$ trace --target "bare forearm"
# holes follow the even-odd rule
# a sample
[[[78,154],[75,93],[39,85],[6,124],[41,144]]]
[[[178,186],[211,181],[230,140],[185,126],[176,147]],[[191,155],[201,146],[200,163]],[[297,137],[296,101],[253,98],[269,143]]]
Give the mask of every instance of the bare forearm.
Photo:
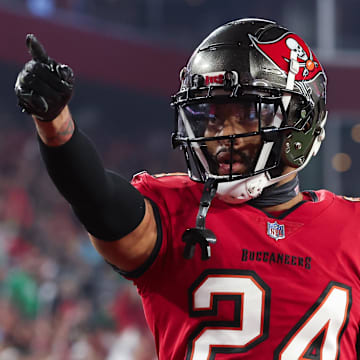
[[[67,105],[58,116],[52,121],[48,122],[40,121],[34,115],[33,117],[36,127],[38,133],[41,139],[45,145],[54,147],[62,145],[66,143],[71,137],[74,131],[75,125],[68,107]]]

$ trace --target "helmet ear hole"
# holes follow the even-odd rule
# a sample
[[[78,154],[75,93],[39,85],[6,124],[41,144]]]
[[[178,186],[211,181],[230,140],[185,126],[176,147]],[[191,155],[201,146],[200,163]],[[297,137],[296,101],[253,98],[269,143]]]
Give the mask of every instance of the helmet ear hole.
[[[317,126],[317,121],[319,118],[319,106],[317,103],[317,105],[311,112],[308,116],[308,118],[305,124],[304,123],[304,128],[303,130],[305,134],[311,132],[311,136],[315,135],[314,134],[315,129]]]
[[[319,111],[319,104],[310,112],[307,112],[307,116],[302,123],[298,122],[298,126],[295,126],[295,129],[291,131],[286,137],[283,145],[282,152],[282,160],[284,164],[290,166],[294,168],[298,168],[303,166],[307,162],[316,137],[318,136],[318,132],[319,114],[322,111]]]
[[[304,125],[303,131],[306,133],[311,129],[311,120],[308,120]]]

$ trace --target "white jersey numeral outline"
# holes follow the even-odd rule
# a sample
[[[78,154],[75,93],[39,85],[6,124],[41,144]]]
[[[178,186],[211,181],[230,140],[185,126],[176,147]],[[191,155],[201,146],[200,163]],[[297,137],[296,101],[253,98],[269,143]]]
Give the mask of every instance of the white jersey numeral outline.
[[[351,288],[343,284],[335,282],[330,282],[317,301],[298,323],[296,324],[276,350],[274,360],[307,359],[317,359],[336,360],[340,358],[340,340],[348,322],[352,299]]]
[[[266,339],[268,335],[270,300],[270,289],[255,272],[238,270],[205,271],[191,287],[189,292],[190,316],[197,317],[213,315],[217,314],[218,303],[223,300],[234,300],[234,321],[217,321],[203,322],[197,330],[192,334],[186,360],[209,360],[215,358],[216,353],[244,353]]]
[[[190,337],[186,360],[214,360],[217,353],[229,354],[246,352],[267,338],[269,329],[270,305],[270,288],[255,272],[240,270],[207,270],[195,282],[190,289],[189,294],[190,317],[216,316],[219,301],[226,300],[234,300],[234,320],[225,322],[220,321],[202,322]],[[314,304],[296,325],[292,329],[274,352],[274,360],[290,360],[323,359],[336,360],[340,358],[340,340],[348,322],[352,299],[351,288],[346,285],[336,282],[330,282]]]

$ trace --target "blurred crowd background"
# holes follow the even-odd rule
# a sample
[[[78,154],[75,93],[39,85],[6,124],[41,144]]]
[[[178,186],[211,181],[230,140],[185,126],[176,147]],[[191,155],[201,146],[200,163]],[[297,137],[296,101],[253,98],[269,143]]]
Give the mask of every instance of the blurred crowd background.
[[[39,156],[37,141],[31,119],[19,111],[13,91],[16,75],[28,57],[24,42],[26,33],[34,32],[45,45],[51,56],[72,66],[78,79],[71,105],[74,118],[95,143],[107,167],[122,173],[128,180],[136,172],[146,170],[153,173],[185,170],[182,154],[171,150],[171,133],[173,126],[173,116],[170,106],[170,96],[177,91],[179,71],[201,39],[214,28],[228,21],[243,17],[262,17],[276,20],[300,34],[309,43],[328,72],[329,82],[329,116],[326,140],[318,156],[301,174],[302,189],[327,188],[337,193],[352,196],[359,196],[360,104],[357,98],[360,79],[360,28],[357,20],[360,13],[360,3],[356,0],[286,0],[246,2],[235,0],[0,0],[0,29],[2,36],[0,50],[0,283],[0,360],[156,360],[156,353],[152,337],[146,326],[139,298],[132,283],[117,275],[92,248],[84,230],[49,180]]]

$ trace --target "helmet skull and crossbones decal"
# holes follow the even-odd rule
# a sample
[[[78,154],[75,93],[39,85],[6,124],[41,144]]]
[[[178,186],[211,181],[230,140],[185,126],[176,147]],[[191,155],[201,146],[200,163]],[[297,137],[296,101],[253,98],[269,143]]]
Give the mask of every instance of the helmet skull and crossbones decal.
[[[290,51],[292,50],[296,51],[298,62],[300,67],[304,70],[299,72],[296,77],[295,81],[312,81],[319,73],[323,72],[322,67],[310,49],[302,39],[295,34],[291,33],[286,33],[280,37],[271,41],[260,41],[249,33],[249,37],[252,43],[256,48],[259,51],[286,74],[288,72],[290,59]]]
[[[319,66],[318,61],[314,61],[312,53],[310,49],[309,50],[309,57],[303,47],[298,43],[298,41],[291,37],[290,37],[286,39],[286,43],[287,47],[291,50],[295,50],[297,54],[298,59],[300,59],[304,61],[299,63],[299,66],[304,68],[303,70],[303,74],[301,74],[305,77],[308,76],[310,71],[315,71],[313,70]],[[291,60],[285,58],[286,62]]]

